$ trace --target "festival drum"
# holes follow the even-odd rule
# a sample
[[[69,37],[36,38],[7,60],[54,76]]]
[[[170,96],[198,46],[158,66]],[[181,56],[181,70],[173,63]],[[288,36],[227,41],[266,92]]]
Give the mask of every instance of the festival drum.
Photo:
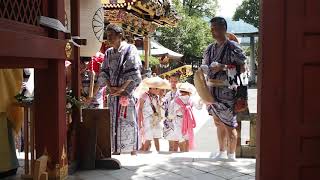
[[[199,95],[203,102],[207,104],[211,104],[214,103],[214,99],[210,92],[208,87],[206,83],[206,80],[204,76],[203,70],[201,68],[197,70],[194,75],[194,84],[197,91]]]

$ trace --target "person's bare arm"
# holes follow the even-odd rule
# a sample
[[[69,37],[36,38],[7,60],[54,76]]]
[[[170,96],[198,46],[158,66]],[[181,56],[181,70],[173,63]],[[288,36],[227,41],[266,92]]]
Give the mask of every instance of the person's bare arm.
[[[140,100],[138,112],[139,117],[138,118],[138,122],[140,129],[143,125],[143,111],[145,100],[141,98]]]
[[[123,95],[126,90],[128,86],[132,81],[133,80],[128,80],[120,87],[114,88],[110,88],[115,91],[110,93],[112,94],[110,95],[119,96]]]

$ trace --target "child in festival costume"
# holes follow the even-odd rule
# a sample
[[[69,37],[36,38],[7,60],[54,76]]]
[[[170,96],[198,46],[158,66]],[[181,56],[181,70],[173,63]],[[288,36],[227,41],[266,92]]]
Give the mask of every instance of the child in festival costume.
[[[170,76],[169,81],[171,86],[171,90],[162,98],[162,105],[164,113],[164,120],[163,135],[164,139],[168,140],[169,142],[169,151],[172,152],[177,152],[178,150],[178,140],[177,133],[175,132],[177,129],[176,120],[174,119],[169,119],[168,117],[169,107],[170,103],[174,100],[179,93],[177,89],[177,84],[179,81],[180,74],[179,73],[175,73]]]
[[[193,149],[194,147],[194,134],[193,130],[196,126],[196,122],[193,114],[192,107],[196,107],[197,109],[201,109],[202,105],[201,101],[196,102],[191,95],[196,93],[193,85],[189,83],[181,83],[177,85],[177,87],[179,91],[179,96],[176,97],[171,103],[169,107],[169,119],[173,119],[177,122],[176,124],[177,126],[175,131],[176,133],[176,139],[179,143],[179,147],[181,152],[188,152],[188,151]],[[174,149],[178,148],[176,144],[175,145]]]
[[[170,87],[169,82],[162,79],[158,77],[154,77],[150,78],[146,78],[143,82],[148,88],[149,86],[149,91],[143,94],[139,101],[139,108],[138,112],[139,122],[139,128],[142,130],[140,131],[142,138],[142,146],[141,151],[149,151],[151,146],[151,141],[153,140],[155,144],[156,149],[159,153],[160,149],[159,138],[161,138],[161,122],[162,118],[161,113],[161,106],[159,96],[159,89],[169,89]]]

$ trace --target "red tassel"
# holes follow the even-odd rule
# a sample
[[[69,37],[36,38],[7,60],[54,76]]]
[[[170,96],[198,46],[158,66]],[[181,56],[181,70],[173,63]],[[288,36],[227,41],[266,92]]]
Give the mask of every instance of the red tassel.
[[[126,120],[127,116],[127,106],[125,108],[124,117]]]

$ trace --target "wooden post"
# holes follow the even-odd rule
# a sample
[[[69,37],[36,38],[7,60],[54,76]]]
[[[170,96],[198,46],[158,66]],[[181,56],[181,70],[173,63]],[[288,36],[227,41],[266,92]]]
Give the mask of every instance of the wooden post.
[[[241,140],[241,127],[242,123],[241,125],[242,121],[240,120],[238,120],[238,127],[236,128],[238,136],[237,139],[236,155],[237,158],[241,158],[242,156]]]
[[[144,56],[145,60],[144,58],[145,63],[144,68],[147,69],[149,68],[149,64],[150,48],[150,38],[149,36],[145,36],[144,39],[144,44],[145,58]]]
[[[24,108],[24,135],[25,141],[24,145],[25,144],[24,148],[25,156],[25,166],[24,164],[25,171],[25,175],[29,175],[29,127],[28,122],[29,124],[28,113],[28,109],[26,108]]]
[[[68,165],[65,163],[64,152],[66,145],[66,122],[65,109],[66,105],[65,96],[65,89],[66,85],[64,59],[49,62],[49,69],[36,69],[35,74],[35,84],[37,88],[35,90],[35,116],[36,142],[37,158],[44,154],[48,155],[50,161],[48,164],[48,171],[50,179],[62,179],[66,177],[68,173]]]
[[[81,113],[80,115],[81,109],[77,109],[72,111],[72,123],[69,130],[68,135],[68,145],[67,149],[68,153],[68,157],[71,163],[70,170],[70,171],[74,172],[77,168],[77,164],[76,161],[78,158],[78,153],[77,149],[78,145],[78,141],[77,136],[78,138],[79,133],[78,131],[81,117]],[[73,50],[72,73],[72,90],[74,94],[77,99],[80,99],[81,94],[80,89],[81,82],[80,69],[80,48],[76,46],[73,46]],[[70,1],[71,19],[71,32],[72,36],[80,36],[80,0],[72,0]]]
[[[121,169],[121,164],[118,160],[111,158],[111,145],[112,147],[110,127],[111,123],[110,114],[110,109],[84,109],[83,113],[83,117],[84,121],[81,125],[81,131],[80,136],[82,140],[81,149],[79,150],[81,155],[80,158],[80,167],[87,170],[92,169]]]
[[[80,48],[76,46],[73,46],[73,52],[72,71],[72,88],[75,96],[78,98],[80,97],[80,83],[81,85],[80,79],[81,81],[80,72]],[[71,0],[71,6],[70,4],[71,12],[71,32],[72,36],[80,36],[80,0]]]
[[[31,174],[33,177],[33,172],[35,165],[34,167],[35,163],[35,129],[34,114],[33,116],[34,109],[32,105],[28,107],[29,118],[30,122],[30,144],[31,148],[30,146],[31,156]]]
[[[66,81],[65,62],[66,56],[63,58],[55,59],[51,61],[48,61],[48,69],[43,70],[38,69],[35,73],[35,96],[35,115],[36,141],[37,159],[44,154],[46,154],[50,160],[48,164],[48,173],[50,179],[64,179],[68,174],[68,165],[66,162],[65,152],[67,139],[66,115]],[[55,1],[48,1],[48,6],[49,16],[63,22],[65,21],[65,4],[63,0],[59,0]],[[49,34],[51,38],[62,40],[65,40],[65,35],[63,32],[59,32],[55,30],[49,30]],[[64,52],[64,49],[60,50]]]
[[[93,95],[94,91],[95,82],[94,82],[96,74],[95,74],[94,70],[91,70],[90,75],[91,73],[90,80],[89,93],[89,97],[92,98],[93,98],[94,94]]]
[[[255,84],[255,75],[254,71],[255,67],[255,40],[254,35],[251,35],[250,38],[250,71],[251,73],[249,79],[250,82],[254,82]]]
[[[27,179],[33,177],[35,158],[35,133],[34,122],[33,113],[34,109],[32,104],[30,104],[16,103],[15,106],[22,107],[24,110],[24,150],[25,154],[24,165],[25,173],[20,176],[24,179],[25,178]],[[29,158],[29,153],[31,153],[31,158]]]

